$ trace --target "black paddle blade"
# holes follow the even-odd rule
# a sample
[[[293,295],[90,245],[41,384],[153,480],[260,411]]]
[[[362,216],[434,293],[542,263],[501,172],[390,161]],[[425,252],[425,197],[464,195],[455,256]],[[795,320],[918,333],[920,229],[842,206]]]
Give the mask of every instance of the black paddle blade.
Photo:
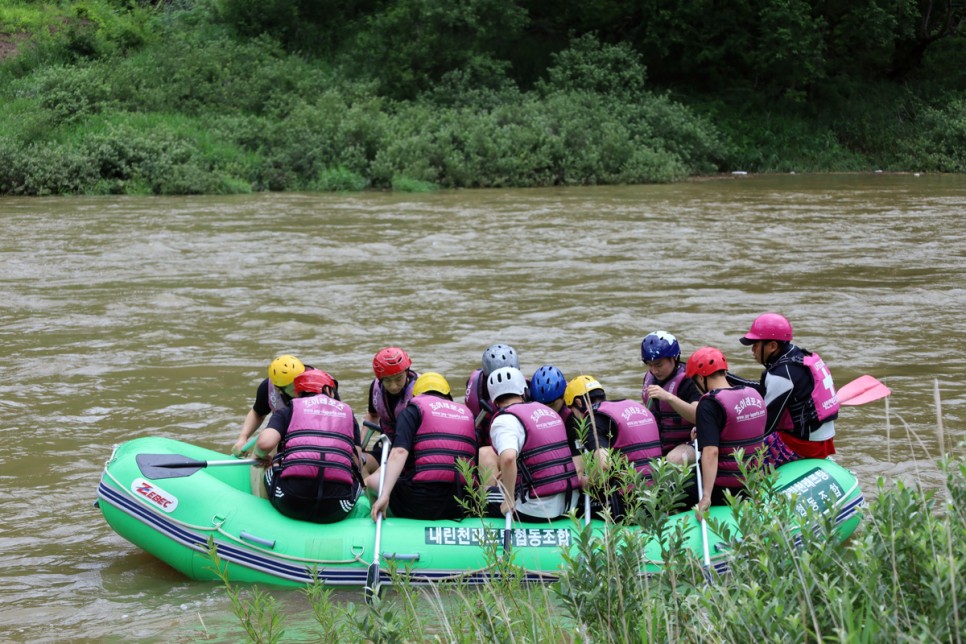
[[[146,478],[154,480],[189,476],[207,466],[206,461],[200,461],[176,454],[137,454],[136,462],[142,474]]]
[[[367,604],[372,604],[374,598],[378,597],[381,589],[380,578],[380,569],[378,563],[373,562],[369,567],[367,571],[367,578],[364,590],[365,600]]]

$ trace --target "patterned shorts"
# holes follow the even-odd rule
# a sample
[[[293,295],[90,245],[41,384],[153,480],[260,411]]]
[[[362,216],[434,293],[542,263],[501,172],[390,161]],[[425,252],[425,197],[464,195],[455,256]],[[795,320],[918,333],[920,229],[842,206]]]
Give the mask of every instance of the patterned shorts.
[[[764,463],[777,467],[786,463],[801,459],[802,457],[790,449],[782,440],[779,432],[774,432],[766,436],[763,442],[766,448],[764,456]]]

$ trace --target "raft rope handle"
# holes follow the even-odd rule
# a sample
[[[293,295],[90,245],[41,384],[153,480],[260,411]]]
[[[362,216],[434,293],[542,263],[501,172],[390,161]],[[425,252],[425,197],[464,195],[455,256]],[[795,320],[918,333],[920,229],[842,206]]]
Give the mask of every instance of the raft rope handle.
[[[338,564],[365,563],[360,554],[353,553],[353,559],[334,560],[305,558],[286,554],[274,551],[243,541],[239,537],[227,532],[218,524],[215,528],[219,533],[228,540],[246,547],[251,550],[263,553],[277,559],[283,559],[300,563],[334,565]]]

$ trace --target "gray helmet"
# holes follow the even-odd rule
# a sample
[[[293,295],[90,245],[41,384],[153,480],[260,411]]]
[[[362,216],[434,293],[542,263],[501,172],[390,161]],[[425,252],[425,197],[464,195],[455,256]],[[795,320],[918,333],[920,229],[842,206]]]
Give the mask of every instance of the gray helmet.
[[[513,394],[525,397],[527,387],[525,378],[519,369],[511,367],[502,367],[494,370],[489,376],[487,383],[488,390],[491,400],[495,402],[499,398],[504,395]]]
[[[484,351],[482,358],[482,371],[484,376],[489,376],[494,370],[504,367],[511,367],[519,370],[519,362],[517,354],[511,346],[503,344],[493,344]]]

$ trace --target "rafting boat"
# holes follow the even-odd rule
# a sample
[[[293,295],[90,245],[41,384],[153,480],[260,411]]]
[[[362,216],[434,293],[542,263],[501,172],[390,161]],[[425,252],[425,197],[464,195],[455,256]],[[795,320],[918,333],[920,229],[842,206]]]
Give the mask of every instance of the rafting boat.
[[[322,525],[290,519],[277,512],[267,500],[251,495],[248,466],[175,468],[157,467],[163,460],[209,462],[228,458],[224,454],[160,436],[135,439],[117,446],[105,467],[97,492],[97,504],[108,524],[121,536],[196,581],[217,579],[209,553],[209,540],[215,545],[232,581],[291,586],[311,584],[314,573],[327,586],[367,586],[367,573],[374,561],[375,527],[367,498],[361,497],[351,515],[338,523]],[[387,561],[408,573],[410,583],[453,581],[476,584],[499,576],[501,567],[493,565],[494,554],[509,546],[511,560],[526,581],[554,581],[562,568],[564,551],[575,546],[582,525],[568,518],[541,524],[514,523],[505,546],[504,520],[469,518],[459,521],[425,521],[388,517],[382,523],[378,583],[390,583]],[[778,484],[803,516],[811,509],[835,515],[836,537],[844,542],[858,527],[863,496],[854,475],[831,460],[806,459],[780,466]],[[686,543],[700,559],[704,541],[692,510],[672,517],[671,522],[686,522]],[[709,531],[710,565],[720,573],[728,570],[728,555],[721,538]],[[712,507],[709,522],[720,521],[735,529],[729,507]],[[654,543],[641,572],[660,571],[659,548]],[[603,531],[604,522],[594,520],[594,530]]]

